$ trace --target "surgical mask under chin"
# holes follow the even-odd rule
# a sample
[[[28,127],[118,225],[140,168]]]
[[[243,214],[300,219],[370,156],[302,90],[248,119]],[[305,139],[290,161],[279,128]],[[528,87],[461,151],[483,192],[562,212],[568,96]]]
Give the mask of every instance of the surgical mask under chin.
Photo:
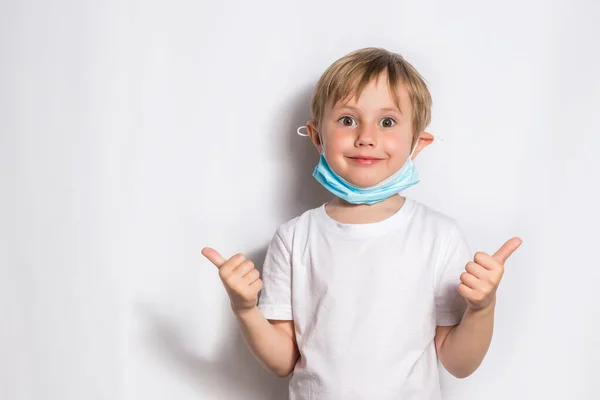
[[[357,186],[345,180],[330,168],[325,157],[323,148],[321,153],[319,162],[313,172],[313,177],[324,187],[336,196],[352,204],[372,204],[380,202],[403,191],[412,186],[419,183],[420,179],[416,170],[412,157],[417,146],[418,139],[410,155],[402,168],[389,177],[375,185],[364,187]],[[297,131],[300,136],[308,136],[300,132],[301,126]]]

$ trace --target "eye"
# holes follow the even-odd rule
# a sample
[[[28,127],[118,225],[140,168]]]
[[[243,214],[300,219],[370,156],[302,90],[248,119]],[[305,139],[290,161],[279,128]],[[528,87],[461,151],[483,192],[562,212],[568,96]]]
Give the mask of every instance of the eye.
[[[387,127],[391,127],[395,125],[396,123],[394,119],[389,117],[387,117],[382,119],[383,124],[380,126]]]
[[[349,116],[343,116],[337,121],[342,121],[342,125],[347,126],[353,126],[352,124],[353,120],[355,122],[353,118]],[[347,124],[350,123],[350,125]]]

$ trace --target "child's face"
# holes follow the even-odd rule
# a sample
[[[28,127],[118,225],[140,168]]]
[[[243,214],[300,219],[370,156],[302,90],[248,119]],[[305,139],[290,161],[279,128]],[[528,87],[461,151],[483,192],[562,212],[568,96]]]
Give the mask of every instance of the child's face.
[[[355,185],[364,187],[374,185],[389,177],[403,166],[411,152],[411,145],[413,136],[412,119],[412,108],[408,93],[403,84],[399,84],[398,95],[402,113],[397,108],[388,87],[387,75],[383,72],[377,80],[373,79],[364,89],[359,99],[353,98],[345,105],[343,100],[332,106],[326,107],[320,126],[316,126],[313,120],[307,123],[307,130],[320,152],[324,145],[325,157],[331,168],[345,180]],[[413,158],[431,141],[427,135],[418,145]]]

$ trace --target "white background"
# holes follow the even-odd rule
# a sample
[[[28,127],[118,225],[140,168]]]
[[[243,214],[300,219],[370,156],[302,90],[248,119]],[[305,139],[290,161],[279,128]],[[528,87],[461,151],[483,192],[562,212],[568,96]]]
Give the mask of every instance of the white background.
[[[509,259],[499,293],[494,341],[482,366],[469,378],[461,380],[442,374],[445,399],[597,399],[600,395],[600,311],[598,246],[600,161],[600,48],[599,1],[323,1],[109,1],[37,1],[3,2],[0,8],[0,399],[13,400],[285,399],[288,383],[262,370],[243,344],[215,267],[199,254],[203,246],[213,246],[226,256],[243,251],[259,265],[276,226],[329,198],[310,175],[319,155],[305,138],[297,136],[294,129],[306,121],[311,92],[322,71],[336,59],[359,47],[377,46],[401,53],[425,76],[434,98],[433,121],[429,131],[446,139],[430,146],[415,160],[422,182],[404,193],[458,219],[474,250],[493,252],[513,235],[523,238],[523,246]]]

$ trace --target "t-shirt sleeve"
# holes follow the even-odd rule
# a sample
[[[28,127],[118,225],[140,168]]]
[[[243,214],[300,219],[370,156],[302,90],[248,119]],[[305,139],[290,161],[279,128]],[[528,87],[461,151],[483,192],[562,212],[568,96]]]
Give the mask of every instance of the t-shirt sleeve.
[[[289,248],[285,245],[280,229],[275,234],[267,249],[266,257],[263,266],[262,274],[263,286],[258,303],[258,308],[266,319],[281,320],[292,320],[291,293],[291,253]]]
[[[463,297],[459,293],[457,288],[460,283],[460,276],[465,270],[466,265],[473,257],[464,234],[454,221],[453,226],[449,233],[445,248],[442,252],[441,260],[436,269],[435,282],[435,290],[436,324],[442,326],[451,326],[459,324],[466,309],[467,304]]]

